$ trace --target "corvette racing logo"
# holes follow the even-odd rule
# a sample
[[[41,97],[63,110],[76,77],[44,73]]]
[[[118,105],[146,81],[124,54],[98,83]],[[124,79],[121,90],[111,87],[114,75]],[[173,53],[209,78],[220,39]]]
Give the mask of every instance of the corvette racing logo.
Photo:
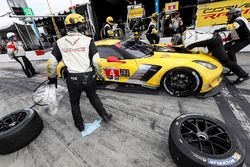
[[[202,15],[204,19],[218,19],[216,18],[227,16],[227,12],[232,8],[243,8],[242,10],[242,14],[245,15],[250,14],[250,3],[247,3],[240,6],[236,5],[227,6],[212,8],[203,9],[203,15]]]
[[[197,15],[196,26],[199,27],[203,27],[217,25],[226,24],[227,22],[227,12],[232,8],[241,8],[242,12],[242,16],[249,20],[250,18],[250,0],[244,0],[240,1],[236,0],[226,0],[228,1],[216,2],[198,5]]]

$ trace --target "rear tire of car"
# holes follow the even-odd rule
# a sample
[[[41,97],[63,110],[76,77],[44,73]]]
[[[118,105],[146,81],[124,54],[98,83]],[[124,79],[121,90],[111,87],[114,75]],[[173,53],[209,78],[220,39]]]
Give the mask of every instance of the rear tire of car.
[[[23,109],[9,114],[0,119],[0,154],[3,155],[12,153],[24,147],[34,140],[40,133],[42,131],[43,127],[43,123],[40,117],[37,112],[33,109]]]
[[[169,71],[165,74],[162,80],[162,86],[166,92],[173,96],[182,97],[190,96],[192,95],[196,95],[200,91],[202,83],[201,81],[202,81],[198,73],[192,69],[182,67],[184,68],[176,68]]]
[[[169,136],[169,150],[172,157],[174,161],[178,167],[206,167],[210,166],[217,167],[240,167],[244,164],[245,158],[245,150],[240,141],[234,133],[222,122],[214,118],[209,117],[201,114],[187,114],[180,116],[173,121],[170,127]]]

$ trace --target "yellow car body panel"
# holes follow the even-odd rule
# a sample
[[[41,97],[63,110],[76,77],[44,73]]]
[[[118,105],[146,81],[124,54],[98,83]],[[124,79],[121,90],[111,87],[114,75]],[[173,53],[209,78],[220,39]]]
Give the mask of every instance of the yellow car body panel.
[[[100,58],[98,61],[98,71],[105,79],[107,81],[122,82],[126,83],[130,82],[128,81],[130,77],[131,76],[137,71],[138,67],[136,62],[137,61],[133,59],[131,60],[125,60],[124,63],[111,62],[107,62],[107,59]],[[128,69],[130,70],[127,70]],[[121,74],[122,73],[124,74]]]
[[[121,41],[117,39],[103,39],[105,40],[100,40],[95,42],[96,47],[97,46],[101,46],[106,45],[108,46],[113,45]]]
[[[106,81],[118,82],[123,83],[129,83],[142,85],[146,87],[150,87],[155,88],[160,87],[163,78],[166,73],[173,69],[180,68],[189,68],[197,72],[202,81],[202,85],[199,93],[205,93],[209,91],[215,87],[219,85],[222,80],[220,76],[223,69],[222,65],[218,61],[218,60],[211,56],[199,53],[189,53],[163,52],[155,52],[152,56],[148,57],[131,59],[127,59],[121,60],[124,62],[108,62],[107,59],[101,58],[98,61],[98,73],[104,77]],[[139,71],[142,71],[147,68],[148,65],[152,65],[159,69],[152,77],[144,81],[136,79],[141,76]],[[119,40],[113,39],[109,40],[96,41],[96,46],[110,46],[114,45],[119,42]],[[218,68],[212,69],[208,68],[195,62],[193,62],[197,60],[207,62],[213,64]],[[61,62],[60,62],[57,69],[57,73],[60,78],[61,75],[61,68],[65,65]]]

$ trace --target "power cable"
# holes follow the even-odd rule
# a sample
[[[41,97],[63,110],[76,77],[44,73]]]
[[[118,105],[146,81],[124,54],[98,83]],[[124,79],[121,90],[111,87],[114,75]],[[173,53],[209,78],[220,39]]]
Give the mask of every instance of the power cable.
[[[11,12],[8,12],[2,15],[0,15],[0,17],[3,17],[7,15],[11,14]]]

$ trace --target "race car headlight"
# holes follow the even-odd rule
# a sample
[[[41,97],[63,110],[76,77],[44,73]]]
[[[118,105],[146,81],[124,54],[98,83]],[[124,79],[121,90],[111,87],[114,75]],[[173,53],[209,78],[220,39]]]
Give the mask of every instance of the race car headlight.
[[[213,70],[217,68],[217,66],[207,62],[198,60],[194,60],[193,62],[197,63],[211,70]]]

